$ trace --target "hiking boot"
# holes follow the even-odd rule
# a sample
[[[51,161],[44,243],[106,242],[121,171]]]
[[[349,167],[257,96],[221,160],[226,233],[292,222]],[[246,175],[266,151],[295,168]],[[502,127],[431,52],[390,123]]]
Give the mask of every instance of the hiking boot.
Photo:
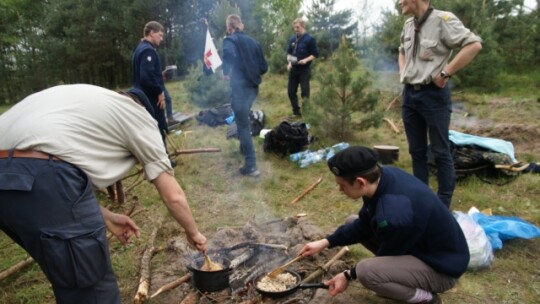
[[[239,169],[239,173],[244,176],[255,177],[256,177],[260,176],[260,172],[258,171],[256,167],[250,167],[252,168],[246,167],[242,167]]]

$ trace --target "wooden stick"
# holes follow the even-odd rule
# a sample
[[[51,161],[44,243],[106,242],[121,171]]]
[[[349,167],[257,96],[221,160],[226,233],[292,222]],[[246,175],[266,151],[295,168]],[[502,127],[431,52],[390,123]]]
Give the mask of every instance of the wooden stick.
[[[311,274],[302,281],[302,283],[307,283],[311,282],[315,279],[322,275],[323,273],[327,271],[332,264],[339,259],[349,251],[349,250],[348,246],[345,246],[331,259],[321,268],[323,269],[319,269]]]
[[[19,271],[29,265],[34,261],[32,257],[27,257],[25,260],[21,261],[5,270],[1,272],[0,273],[0,281]]]
[[[170,157],[179,155],[184,154],[206,153],[217,152],[221,152],[221,149],[219,148],[199,148],[197,149],[191,149],[181,150],[177,150],[169,154]]]
[[[397,100],[401,95],[400,93],[399,95],[395,96],[388,105],[386,109],[386,111],[389,111],[393,106]]]
[[[150,300],[151,299],[158,295],[162,293],[173,289],[179,286],[184,283],[188,282],[191,278],[191,273],[188,274],[167,284],[159,288],[155,293],[150,296]]]
[[[118,180],[115,185],[116,190],[116,194],[119,206],[121,206],[124,204],[125,200],[125,195],[123,186],[121,180]]]
[[[384,118],[383,120],[388,123],[395,133],[399,134],[400,132],[396,125],[395,125],[393,121],[387,118]]]
[[[155,251],[154,242],[156,237],[159,229],[161,226],[163,221],[163,217],[159,220],[159,224],[155,227],[150,236],[148,240],[147,247],[143,254],[141,259],[140,274],[139,286],[136,294],[134,298],[134,304],[141,304],[148,299],[148,292],[150,284],[150,262],[153,255],[154,249]]]
[[[306,189],[292,201],[291,200],[291,204],[295,204],[307,194],[315,188],[322,180],[322,175],[316,182],[311,185]]]

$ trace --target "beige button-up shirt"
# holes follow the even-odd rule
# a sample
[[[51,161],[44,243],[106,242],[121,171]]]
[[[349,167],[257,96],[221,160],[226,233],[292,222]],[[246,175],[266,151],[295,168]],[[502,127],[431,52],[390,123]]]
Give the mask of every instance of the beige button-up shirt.
[[[401,83],[408,84],[427,84],[431,83],[433,78],[443,70],[452,54],[453,49],[460,48],[474,42],[482,42],[481,38],[473,33],[468,29],[464,27],[463,23],[453,14],[449,12],[434,9],[431,14],[422,25],[417,38],[417,49],[416,58],[413,58],[413,44],[415,40],[414,36],[415,34],[413,17],[406,20],[401,36],[401,43],[398,51],[405,56],[405,64],[400,76]]]
[[[164,172],[173,173],[156,121],[144,108],[129,98],[107,89],[91,85],[79,84],[57,86],[31,95],[18,103],[0,117],[0,150],[15,149],[41,151],[55,156],[78,167],[88,174],[96,188],[104,188],[124,177],[138,161],[144,166],[146,178],[151,181]]]

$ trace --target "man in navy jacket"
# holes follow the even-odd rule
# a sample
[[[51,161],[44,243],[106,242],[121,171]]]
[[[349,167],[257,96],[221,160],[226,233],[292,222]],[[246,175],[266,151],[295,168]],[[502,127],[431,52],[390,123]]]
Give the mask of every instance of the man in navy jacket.
[[[240,150],[244,158],[245,162],[244,166],[239,169],[240,174],[247,176],[256,177],[260,175],[256,165],[256,157],[250,130],[250,114],[252,105],[258,94],[259,86],[262,80],[262,75],[267,72],[268,67],[261,48],[258,42],[243,33],[244,26],[239,16],[235,15],[229,15],[226,21],[227,31],[229,35],[224,39],[223,46],[223,69],[225,78],[230,81],[231,91],[231,106],[234,112],[238,136],[240,143]]]
[[[135,49],[132,59],[132,78],[134,87],[142,90],[149,99],[154,111],[154,118],[157,120],[159,129],[164,143],[166,146],[166,135],[168,132],[168,128],[164,111],[165,107],[165,97],[164,93],[165,89],[160,61],[156,48],[163,41],[164,28],[161,24],[155,21],[149,21],[144,28],[144,37]]]
[[[306,244],[299,254],[305,256],[313,255],[328,247],[343,246],[360,243],[376,255],[373,257],[364,259],[351,268],[337,275],[326,283],[329,287],[329,292],[333,297],[347,289],[350,280],[358,280],[367,288],[374,291],[380,296],[410,303],[439,303],[440,299],[437,294],[451,289],[467,268],[470,257],[467,242],[459,225],[449,210],[429,187],[413,176],[396,167],[378,165],[378,155],[372,149],[357,146],[348,148],[338,153],[328,161],[329,168],[334,173],[336,182],[343,193],[353,199],[363,198],[363,204],[357,216],[352,216],[332,234],[321,240]]]

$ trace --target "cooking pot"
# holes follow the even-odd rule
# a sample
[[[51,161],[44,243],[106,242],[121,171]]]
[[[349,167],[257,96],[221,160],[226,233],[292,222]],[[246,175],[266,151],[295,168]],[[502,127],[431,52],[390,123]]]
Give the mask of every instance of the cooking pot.
[[[230,260],[224,258],[216,257],[212,257],[213,261],[221,265],[223,268],[222,270],[214,271],[204,271],[200,269],[204,263],[205,259],[204,257],[200,257],[193,260],[190,264],[186,266],[188,270],[192,272],[191,281],[193,286],[202,292],[210,292],[219,291],[229,287],[229,277],[232,271],[232,268],[230,268]]]
[[[254,285],[257,291],[262,295],[266,297],[274,299],[286,297],[292,294],[299,289],[303,289],[320,288],[328,289],[329,287],[323,283],[318,283],[302,284],[300,275],[296,272],[287,270],[282,273],[288,273],[296,278],[296,284],[289,286],[286,290],[280,291],[268,291],[258,288],[257,284],[262,278],[266,276],[266,274],[261,275],[254,280]]]
[[[391,164],[398,160],[399,158],[399,147],[395,146],[387,145],[375,145],[374,148],[378,153],[379,157],[379,161],[383,164]]]

